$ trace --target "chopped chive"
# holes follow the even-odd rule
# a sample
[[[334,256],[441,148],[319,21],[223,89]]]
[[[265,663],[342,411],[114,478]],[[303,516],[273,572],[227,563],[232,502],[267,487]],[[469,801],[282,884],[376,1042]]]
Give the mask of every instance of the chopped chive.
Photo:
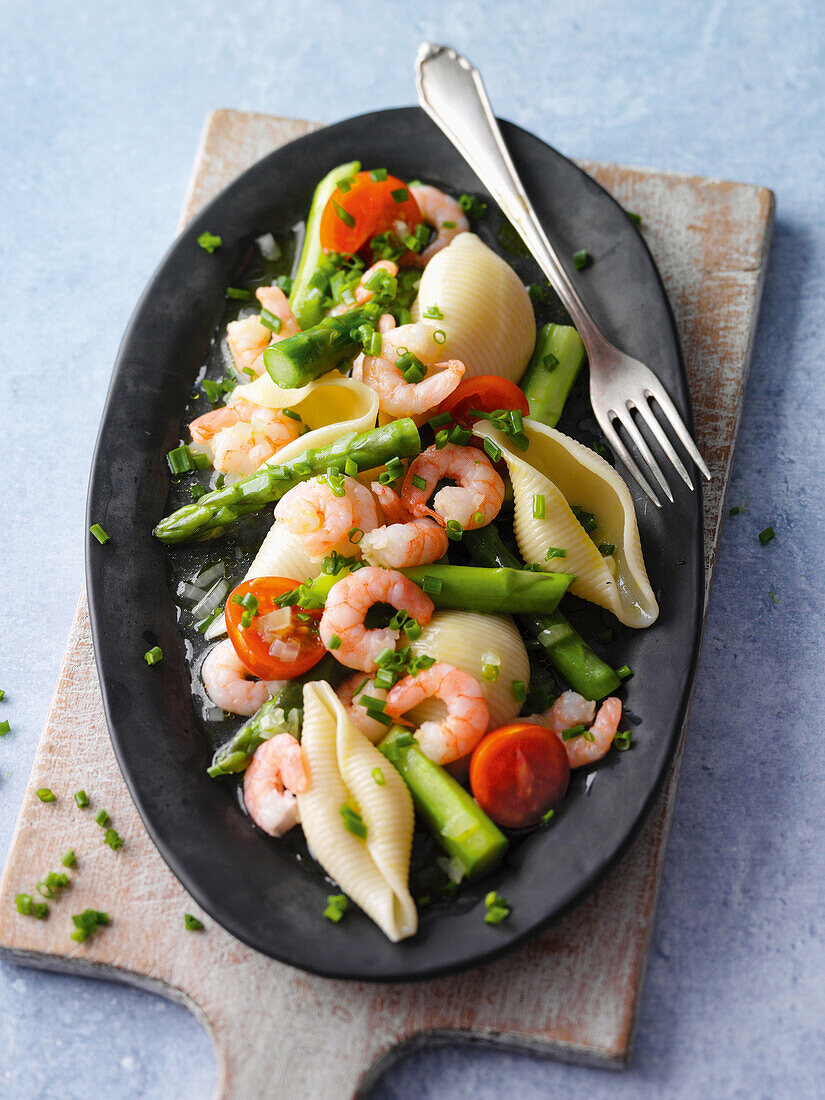
[[[446,341],[447,335],[445,331],[441,329],[436,329],[433,333],[433,339],[435,343],[439,345],[443,345]]]
[[[391,190],[391,195],[395,203],[399,204],[407,201],[409,197],[409,193],[406,187]]]
[[[497,680],[500,673],[500,665],[492,663],[488,663],[483,665],[482,666],[482,675],[485,680],[489,682],[494,682]]]
[[[591,533],[598,526],[598,522],[594,514],[584,510],[579,505],[572,505],[571,510],[582,526],[587,533]]]
[[[356,219],[343,207],[333,199],[331,199],[334,209],[334,210],[339,219],[350,228],[354,227],[356,223]]]
[[[487,208],[487,204],[475,196],[465,193],[459,197],[459,203],[462,209],[470,220],[476,220],[483,216]]]
[[[360,542],[364,535],[364,531],[360,527],[354,526],[347,533],[348,538],[352,543],[356,545]]]
[[[226,296],[231,299],[244,300],[248,300],[252,298],[252,292],[247,289],[230,286],[226,287]]]
[[[327,905],[323,912],[324,917],[334,923],[339,923],[346,911],[348,906],[348,900],[344,894],[330,895],[327,898]]]
[[[642,225],[642,218],[640,214],[629,211],[626,211],[627,216],[637,225]]]
[[[32,915],[32,899],[31,895],[23,893],[18,893],[14,899],[17,910],[20,915]]]
[[[373,182],[382,182],[386,180],[388,174],[386,168],[378,168],[370,171],[370,176]]]
[[[193,502],[197,502],[200,498],[206,494],[207,490],[202,484],[196,482],[190,486],[190,494]]]
[[[37,790],[36,795],[41,802],[48,803],[56,801],[56,797],[52,791],[48,788],[44,787]]]
[[[111,923],[108,913],[87,909],[82,913],[73,915],[72,920],[75,926],[75,931],[71,933],[71,938],[77,942],[82,942],[94,933],[99,926],[107,926]]]
[[[1,689],[0,690],[0,701],[2,701],[5,697],[5,690]]]
[[[421,583],[421,587],[424,592],[428,594],[438,594],[442,591],[443,584],[442,579],[426,575]]]
[[[54,892],[51,886],[43,880],[37,883],[35,888],[41,896],[48,899],[52,897]]]
[[[110,540],[110,536],[107,533],[99,524],[95,523],[89,528],[90,532],[98,542],[102,545],[106,543]]]
[[[493,462],[497,462],[501,459],[502,452],[498,445],[492,440],[484,436],[483,449],[488,456]]]
[[[199,931],[204,930],[204,924],[197,918],[193,915],[185,912],[184,917],[184,926],[187,931]]]
[[[111,819],[107,812],[103,809],[100,809],[94,818],[95,822],[102,827],[107,826]]]
[[[510,685],[513,698],[520,703],[525,703],[527,693],[525,683],[519,680],[513,680]]]
[[[544,494],[533,494],[532,502],[533,510],[533,517],[539,519],[545,519],[545,498]]]
[[[544,813],[541,819],[541,824],[548,824],[552,819],[555,815],[555,809],[550,809]]]
[[[110,827],[106,831],[104,838],[104,842],[115,851],[123,846],[123,841],[115,829]]]
[[[74,867],[76,863],[76,857],[73,849],[69,848],[61,858],[61,864],[66,867]]]
[[[336,183],[337,188],[341,194],[347,194],[352,188],[352,183],[350,179],[346,177],[344,177]]]
[[[509,916],[511,911],[507,901],[495,891],[490,891],[485,898],[485,907],[487,911],[484,918],[486,923],[493,924],[498,924]]]
[[[606,557],[612,555],[615,551],[616,547],[615,544],[605,542],[598,545],[598,549],[601,555]]]
[[[425,479],[419,475],[414,474],[411,479],[413,486],[418,489],[424,491],[427,487],[427,483]]]
[[[435,447],[439,450],[446,446],[449,441],[449,433],[445,428],[436,433],[435,442]]]
[[[426,319],[443,320],[444,314],[436,304],[432,304],[428,309],[423,312],[422,317]]]
[[[628,751],[632,746],[632,731],[626,730],[615,734],[613,743],[618,751]]]
[[[46,901],[41,903],[34,903],[32,907],[32,912],[36,919],[42,920],[47,918],[49,911]]]
[[[163,657],[163,652],[160,646],[155,646],[144,654],[144,659],[148,665],[152,666],[160,662]]]
[[[185,444],[171,450],[167,454],[167,462],[172,473],[177,475],[192,472],[196,467],[195,461],[189,446]]]
[[[296,421],[301,421],[302,417],[298,413],[291,409],[283,408],[281,411],[282,415]]]
[[[260,315],[260,321],[264,326],[275,334],[279,334],[283,326],[282,319],[268,309],[262,308]]]
[[[535,303],[543,303],[545,295],[544,286],[541,284],[530,284],[527,288],[528,297]]]
[[[616,674],[619,678],[621,680],[627,679],[633,675],[632,671],[629,666],[625,664],[618,669],[616,669]]]
[[[567,556],[568,551],[564,548],[549,546],[546,551],[545,560],[550,560],[554,558],[563,558]]]
[[[386,780],[382,771],[379,767],[375,767],[372,771],[372,776],[376,784],[380,786],[384,786],[386,784]]]
[[[346,829],[354,835],[362,839],[366,839],[367,835],[367,827],[364,823],[360,814],[354,810],[346,803],[341,806],[340,811]]]
[[[449,539],[453,541],[461,541],[463,534],[463,529],[461,524],[457,521],[453,520],[449,520],[446,524],[446,532]]]
[[[341,639],[337,634],[333,634],[330,638],[327,647],[330,650],[335,650],[339,648],[341,644]]]
[[[477,527],[483,526],[485,521],[485,516],[482,511],[478,511],[473,514],[472,520]]]
[[[587,266],[589,262],[588,253],[586,249],[577,250],[573,255],[573,262],[575,270],[581,270]]]
[[[74,800],[79,808],[84,809],[88,807],[90,803],[89,797],[84,790],[78,790],[74,796]]]
[[[358,466],[354,459],[349,457],[345,460],[344,469],[345,476],[357,477],[359,470]]]
[[[760,532],[758,536],[760,544],[764,546],[769,542],[775,538],[775,532],[773,526],[769,526]]]
[[[222,245],[222,239],[219,235],[215,235],[208,231],[204,231],[197,239],[197,244],[211,255],[214,251]]]
[[[283,275],[278,275],[274,283],[282,290],[284,294],[288,296],[292,293],[293,281],[289,276]]]
[[[196,630],[204,635],[207,629],[223,612],[223,608],[219,606],[202,619],[195,623]]]
[[[472,432],[463,428],[459,425],[455,425],[449,432],[449,441],[454,444],[460,446],[466,446],[469,442],[472,436]]]
[[[431,428],[435,431],[442,428],[446,425],[451,423],[452,419],[451,414],[444,412],[432,417],[428,422]]]
[[[561,735],[562,741],[567,742],[581,736],[586,732],[587,728],[584,724],[578,724],[562,730]]]
[[[0,723],[0,736],[4,736],[9,733],[11,728],[9,720],[5,720]]]
[[[456,222],[448,220],[446,220],[441,223],[443,228],[447,229],[451,229],[456,228]]]
[[[729,517],[733,517],[737,515],[743,510],[738,506],[734,506],[729,509]]]

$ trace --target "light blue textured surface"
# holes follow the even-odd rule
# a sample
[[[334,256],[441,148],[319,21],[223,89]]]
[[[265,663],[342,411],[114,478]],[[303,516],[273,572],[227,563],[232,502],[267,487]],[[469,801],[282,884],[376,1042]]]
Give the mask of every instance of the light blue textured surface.
[[[825,22],[821,3],[732,0],[492,2],[346,3],[180,2],[0,3],[0,150],[0,298],[3,304],[4,452],[0,685],[8,694],[0,709],[14,729],[0,744],[0,839],[7,849],[82,579],[84,496],[93,443],[116,348],[136,299],[171,239],[203,118],[221,105],[331,121],[375,108],[413,102],[412,57],[421,39],[451,42],[480,65],[497,111],[572,154],[762,183],[778,193],[778,221],[729,502],[750,509],[725,525],[633,1063],[621,1076],[529,1058],[451,1049],[417,1055],[387,1075],[376,1096],[409,1098],[590,1097],[821,1097],[825,1072],[823,946],[825,789],[821,719],[813,703],[825,690],[822,583],[822,364],[825,321]],[[206,1097],[215,1079],[208,1037],[188,1013],[145,993],[0,965],[0,1092],[5,1097]],[[762,549],[755,534],[772,522],[776,541]]]

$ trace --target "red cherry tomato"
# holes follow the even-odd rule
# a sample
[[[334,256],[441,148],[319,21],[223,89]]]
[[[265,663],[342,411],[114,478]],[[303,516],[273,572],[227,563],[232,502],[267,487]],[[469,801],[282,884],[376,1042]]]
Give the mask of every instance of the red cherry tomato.
[[[529,404],[523,392],[518,386],[504,378],[493,375],[481,375],[461,382],[458,386],[440,405],[438,411],[449,413],[455,421],[465,428],[469,428],[478,419],[470,414],[470,409],[477,409],[483,412],[489,413],[499,409],[518,410],[525,416],[529,416]]]
[[[257,624],[260,617],[276,609],[278,597],[296,588],[297,581],[278,577],[262,577],[243,582],[235,588],[226,601],[225,612],[228,633],[239,659],[252,674],[262,679],[291,679],[304,673],[317,664],[326,651],[318,635],[318,622],[322,613],[318,611],[310,611],[294,606],[289,608],[291,619],[286,629],[277,636],[285,643],[293,642],[299,646],[299,653],[289,662],[269,653],[271,641],[266,641],[259,631]],[[242,598],[249,594],[259,601],[248,628],[241,625],[245,608],[234,597]],[[296,613],[310,616],[307,620],[297,619]]]
[[[323,210],[320,226],[320,242],[323,250],[354,254],[377,235],[393,228],[395,221],[402,220],[411,232],[422,220],[420,209],[404,181],[388,175],[386,179],[375,181],[369,172],[361,172],[348,180],[349,189],[343,192],[337,187]]]
[[[570,768],[566,752],[559,738],[544,726],[523,722],[513,722],[487,734],[473,752],[470,763],[470,782],[473,794],[480,807],[498,824],[507,828],[523,828],[537,823],[548,810],[556,807],[563,799],[568,787]]]

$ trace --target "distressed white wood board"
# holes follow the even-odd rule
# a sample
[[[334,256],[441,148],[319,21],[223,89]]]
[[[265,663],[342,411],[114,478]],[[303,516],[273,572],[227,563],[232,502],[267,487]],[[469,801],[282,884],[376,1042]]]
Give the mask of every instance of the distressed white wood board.
[[[543,1052],[562,1058],[621,1067],[629,1057],[678,778],[681,746],[658,802],[629,852],[587,900],[524,948],[478,970],[426,983],[377,985],[315,978],[261,956],[229,936],[197,907],[165,865],[141,824],[114,758],[103,713],[91,643],[86,598],[82,593],[0,886],[0,950],[14,962],[123,980],[183,1001],[204,1021],[214,1042],[218,1064],[217,1096],[242,1098],[268,1094],[272,1081],[288,1075],[291,1097],[346,1098],[367,1090],[376,1073],[405,1046],[450,1037]],[[681,336],[693,394],[698,441],[715,477],[704,493],[706,593],[710,590],[719,527],[745,386],[773,216],[773,194],[753,186],[583,161],[582,165],[626,207],[642,214],[644,231],[665,280]],[[249,164],[285,142],[317,127],[307,122],[220,110],[208,117],[183,210],[182,223]],[[29,891],[70,845],[79,855],[71,886],[53,904],[47,921],[18,916],[11,901],[18,891]],[[71,914],[88,907],[109,911],[113,923],[80,946],[71,941]],[[126,845],[115,853],[103,844],[92,813],[106,807]],[[183,931],[183,912],[199,914],[208,928],[203,934]],[[94,802],[85,813],[76,808],[72,794],[85,787]],[[54,789],[58,801],[43,805],[34,792],[43,785]],[[593,927],[611,926],[611,937],[593,937]]]

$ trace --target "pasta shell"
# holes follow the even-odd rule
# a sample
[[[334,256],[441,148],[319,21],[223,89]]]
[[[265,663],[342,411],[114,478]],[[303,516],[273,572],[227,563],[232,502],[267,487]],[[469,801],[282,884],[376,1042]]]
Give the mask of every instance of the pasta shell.
[[[518,383],[527,366],[536,340],[536,326],[532,303],[516,272],[473,233],[460,233],[450,244],[431,259],[424,270],[412,311],[414,320],[426,320],[446,333],[446,339],[439,349],[439,360],[458,359],[466,366],[465,379],[493,373]],[[422,316],[435,306],[444,318],[434,321]]]
[[[509,471],[515,498],[514,529],[520,552],[527,562],[538,563],[543,570],[576,574],[569,591],[614,613],[621,623],[634,628],[648,627],[657,619],[659,608],[645,570],[637,521],[630,492],[616,471],[591,449],[548,426],[526,418],[523,426],[530,443],[526,453],[514,448],[509,437],[482,421],[474,426],[477,434],[491,438],[501,449]],[[594,514],[597,525],[589,536],[571,510],[571,504]],[[544,518],[534,517],[534,496],[544,496]],[[546,558],[549,547],[566,549],[567,556]],[[603,557],[597,546],[603,543],[613,544],[615,552]]]
[[[320,682],[305,685],[302,747],[309,778],[307,790],[297,796],[303,830],[314,857],[341,888],[383,931],[394,943],[417,932],[417,911],[408,886],[414,815],[411,794],[398,772],[349,719],[329,683]],[[359,813],[368,831],[364,841],[346,829],[340,810],[345,803]],[[372,772],[379,767],[384,779],[383,785],[377,784]]]
[[[426,655],[460,668],[479,681],[490,712],[490,728],[495,728],[514,719],[522,704],[516,700],[511,687],[513,681],[520,681],[529,687],[530,671],[529,661],[522,637],[511,618],[464,611],[439,611],[434,614],[419,638],[410,645],[414,655]],[[418,725],[425,721],[438,720],[446,713],[445,704],[435,699],[425,701],[411,711],[407,717]],[[499,674],[494,681],[485,679],[482,673],[483,665],[498,661]]]

